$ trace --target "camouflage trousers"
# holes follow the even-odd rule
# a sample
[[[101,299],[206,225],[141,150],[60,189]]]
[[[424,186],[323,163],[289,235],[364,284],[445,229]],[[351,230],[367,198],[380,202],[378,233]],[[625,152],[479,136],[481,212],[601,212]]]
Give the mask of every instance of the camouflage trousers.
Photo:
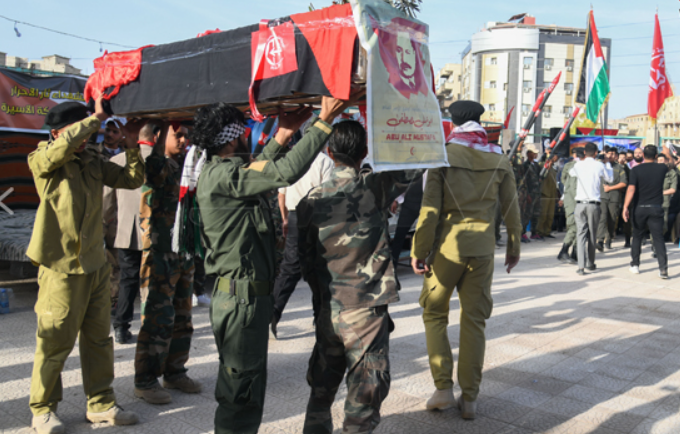
[[[372,308],[349,309],[340,311],[324,308],[320,309],[316,324],[316,342],[309,364],[307,379],[311,389],[303,430],[303,434],[328,434],[333,432],[331,409],[337,391],[347,370],[346,382],[348,390],[345,405],[345,416],[342,433],[372,433],[380,421],[380,406],[389,393],[390,383],[389,350],[389,335],[393,327],[386,305]]]
[[[186,258],[175,253],[165,253],[152,250],[143,250],[140,274],[140,289],[142,324],[138,337],[135,359],[135,388],[150,388],[157,382],[157,378],[163,375],[168,378],[184,374],[186,370],[185,365],[188,360],[193,327],[191,314],[194,266],[193,258]]]

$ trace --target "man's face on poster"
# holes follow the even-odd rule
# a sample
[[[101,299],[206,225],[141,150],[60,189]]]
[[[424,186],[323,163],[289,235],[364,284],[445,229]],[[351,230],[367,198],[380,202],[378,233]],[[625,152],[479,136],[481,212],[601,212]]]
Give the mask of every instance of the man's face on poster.
[[[400,75],[402,79],[406,84],[413,83],[413,79],[416,69],[417,56],[409,35],[407,32],[399,32],[397,36],[397,45],[396,52],[399,65]]]

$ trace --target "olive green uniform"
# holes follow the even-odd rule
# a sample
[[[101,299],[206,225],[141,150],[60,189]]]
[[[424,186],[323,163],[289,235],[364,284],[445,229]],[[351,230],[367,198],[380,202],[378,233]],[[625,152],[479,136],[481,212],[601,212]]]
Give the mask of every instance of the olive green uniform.
[[[450,300],[453,291],[457,288],[461,308],[458,377],[465,401],[474,402],[479,394],[486,342],[485,331],[486,320],[490,317],[493,306],[491,291],[494,265],[495,237],[493,224],[496,204],[499,199],[508,234],[507,254],[519,257],[522,226],[519,207],[516,200],[516,187],[512,166],[505,156],[476,150],[454,144],[447,144],[449,167],[429,170],[416,232],[414,236],[411,257],[423,260],[432,256],[430,272],[426,273],[420,300],[423,312],[430,367],[437,389],[450,389],[453,384],[453,360],[447,332]]]
[[[577,161],[578,160],[572,160],[565,165],[562,171],[561,180],[563,187],[564,185],[563,201],[565,210],[567,231],[563,243],[567,246],[572,246],[576,240],[576,225],[574,212],[576,203],[575,198],[577,187],[577,179],[569,175],[569,171],[573,168]]]
[[[669,169],[664,180],[664,184],[663,189],[665,191],[669,189],[676,189],[678,182],[678,176],[676,170]],[[668,195],[666,193],[663,197],[663,204],[662,204],[664,212],[664,233],[666,233],[668,229],[668,220],[670,204],[671,199],[673,195]]]
[[[87,138],[100,128],[100,120],[92,116],[67,128],[55,141],[41,142],[28,158],[28,163],[41,199],[30,243],[26,254],[36,264],[40,265],[38,282],[40,289],[35,309],[38,326],[29,404],[35,416],[56,411],[58,403],[62,398],[61,372],[78,336],[84,389],[88,397],[88,412],[105,412],[116,403],[111,385],[113,378],[113,344],[110,336],[110,267],[107,263],[103,241],[102,208],[103,187],[134,189],[142,185],[144,165],[138,149],[126,149],[127,161],[125,168],[104,160],[96,153],[88,149],[79,153],[75,152]]]
[[[210,316],[220,361],[215,395],[219,405],[215,415],[215,433],[241,434],[256,433],[261,424],[266,385],[266,373],[269,327],[273,312],[273,300],[271,293],[276,275],[275,266],[275,250],[276,238],[266,194],[273,189],[290,185],[304,175],[332,132],[332,127],[318,119],[289,153],[285,154],[286,148],[271,140],[254,162],[246,162],[238,157],[223,159],[215,155],[206,164],[199,178],[197,196],[202,222],[202,234],[206,248],[206,273],[219,275],[211,302]]]
[[[627,174],[623,166],[613,161],[611,164],[613,172],[613,181],[609,183],[603,180],[600,185],[600,207],[601,211],[597,237],[597,242],[609,242],[614,238],[621,205],[620,205],[625,189],[606,192],[604,190],[604,185],[613,186],[622,183],[628,184]]]
[[[557,184],[557,174],[554,168],[550,167],[541,183],[541,209],[538,227],[538,234],[545,237],[551,234],[555,211]]]

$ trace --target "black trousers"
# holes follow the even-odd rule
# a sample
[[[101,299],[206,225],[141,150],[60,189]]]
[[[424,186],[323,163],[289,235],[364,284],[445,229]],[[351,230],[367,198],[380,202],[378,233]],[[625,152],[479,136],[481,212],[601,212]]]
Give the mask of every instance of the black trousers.
[[[653,240],[654,251],[657,255],[659,269],[664,272],[667,268],[667,256],[663,233],[664,219],[664,209],[660,207],[635,207],[632,223],[633,227],[633,236],[631,252],[632,259],[631,266],[639,266],[642,241],[643,236],[648,228],[652,236]]]
[[[391,246],[391,252],[393,260],[396,264],[403,248],[404,242],[414,222],[419,216],[423,194],[422,179],[410,184],[406,192],[402,206],[400,211],[396,229]]]
[[[284,310],[287,303],[301,278],[301,273],[298,248],[298,229],[296,212],[292,211],[288,215],[288,230],[285,242],[284,253],[283,259],[280,265],[280,270],[275,282],[273,291],[274,303],[274,313],[280,318]]]
[[[127,249],[118,249],[118,258],[120,270],[120,278],[118,300],[115,316],[113,320],[113,325],[115,329],[121,328],[128,330],[134,314],[134,302],[140,290],[140,272],[142,256],[142,251]]]
[[[213,274],[207,275],[205,269],[205,261],[196,255],[194,262],[195,268],[193,285],[194,295],[197,297],[206,294],[206,293],[211,294],[215,284],[217,276]]]

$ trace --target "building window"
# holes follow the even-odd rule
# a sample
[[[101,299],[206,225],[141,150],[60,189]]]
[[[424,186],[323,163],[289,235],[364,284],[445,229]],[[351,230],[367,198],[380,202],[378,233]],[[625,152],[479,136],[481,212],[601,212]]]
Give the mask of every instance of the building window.
[[[544,58],[544,65],[545,69],[551,69],[554,64],[554,59],[550,58],[546,58],[545,60]]]
[[[527,116],[531,110],[531,105],[527,104],[522,104],[522,110],[523,116]]]
[[[575,65],[575,63],[573,59],[566,59],[565,61],[565,65],[568,69],[570,66],[573,70],[573,68]]]
[[[508,89],[508,83],[504,83],[503,88],[504,91],[507,91]]]
[[[497,59],[496,57],[492,57],[491,59],[490,57],[490,64],[493,65],[497,65]]]
[[[532,64],[533,64],[533,58],[531,57],[524,57],[523,59],[524,69],[530,69]]]
[[[552,106],[550,105],[545,105],[543,109],[543,112],[546,113],[552,113]]]
[[[489,111],[496,111],[496,105],[492,103],[493,104],[489,104]]]
[[[574,89],[574,84],[572,83],[565,83],[564,88],[567,93],[572,93]]]
[[[490,88],[494,88],[493,89],[497,88],[497,82],[495,81],[490,81]]]
[[[569,106],[564,106],[562,110],[562,113],[565,114],[570,114],[571,112],[571,107]]]
[[[523,81],[523,89],[528,90],[526,89],[530,90],[532,86],[531,87],[532,83],[533,82],[527,80]]]

